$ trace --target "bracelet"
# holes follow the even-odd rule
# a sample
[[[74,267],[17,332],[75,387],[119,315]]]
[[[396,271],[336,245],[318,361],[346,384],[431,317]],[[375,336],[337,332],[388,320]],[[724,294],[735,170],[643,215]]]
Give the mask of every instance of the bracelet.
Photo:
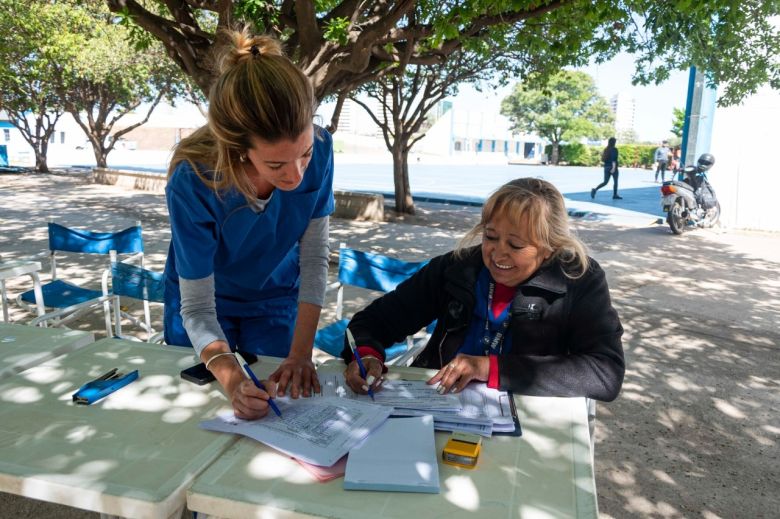
[[[230,352],[222,352],[212,356],[207,360],[205,364],[205,368],[208,370],[211,363],[216,359],[223,356],[231,356],[235,359],[234,353]]]

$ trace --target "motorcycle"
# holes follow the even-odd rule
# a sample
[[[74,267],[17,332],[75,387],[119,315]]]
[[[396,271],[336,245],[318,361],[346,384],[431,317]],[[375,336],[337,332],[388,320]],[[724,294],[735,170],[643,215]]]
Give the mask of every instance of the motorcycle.
[[[714,156],[708,153],[700,155],[696,166],[686,166],[682,171],[684,181],[672,180],[664,182],[661,188],[662,197],[661,204],[663,210],[667,215],[666,221],[674,234],[682,234],[686,229],[701,227],[707,228],[712,227],[718,222],[721,209],[714,190],[707,180],[706,171],[710,169],[714,163]]]

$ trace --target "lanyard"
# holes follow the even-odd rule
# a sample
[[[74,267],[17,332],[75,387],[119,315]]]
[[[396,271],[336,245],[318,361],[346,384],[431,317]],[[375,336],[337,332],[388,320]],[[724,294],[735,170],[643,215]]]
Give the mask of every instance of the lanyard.
[[[492,309],[492,305],[495,288],[495,284],[492,280],[489,285],[488,299],[485,319],[484,330],[482,341],[485,355],[492,354],[502,355],[503,341],[510,322],[511,314],[511,303],[507,315],[501,324],[499,329],[491,341],[489,322],[489,316]]]

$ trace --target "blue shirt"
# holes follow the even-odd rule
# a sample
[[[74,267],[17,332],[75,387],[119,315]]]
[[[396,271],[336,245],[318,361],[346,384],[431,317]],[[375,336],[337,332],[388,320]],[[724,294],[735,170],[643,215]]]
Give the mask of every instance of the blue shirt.
[[[508,305],[496,318],[488,306],[489,283],[493,281],[487,268],[483,266],[478,276],[475,291],[476,302],[473,315],[463,343],[457,352],[469,355],[484,356],[486,347],[482,340],[485,335],[485,321],[487,317],[490,343],[501,328],[504,321],[510,317],[511,305]],[[512,346],[510,329],[508,327],[504,333],[501,350],[502,355],[508,353]]]
[[[276,189],[262,212],[256,212],[237,189],[217,194],[199,178],[186,160],[178,164],[166,187],[166,195],[171,225],[172,237],[166,265],[166,303],[179,299],[178,278],[199,279],[214,275],[217,316],[247,317],[260,314],[268,305],[296,305],[299,282],[299,241],[311,219],[323,217],[334,212],[332,136],[326,131],[316,127],[312,157],[299,186],[290,192]]]

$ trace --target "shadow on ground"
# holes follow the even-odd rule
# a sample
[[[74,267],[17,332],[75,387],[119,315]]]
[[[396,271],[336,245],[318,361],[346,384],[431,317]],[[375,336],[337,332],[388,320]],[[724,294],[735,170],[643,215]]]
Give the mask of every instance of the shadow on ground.
[[[780,309],[780,235],[701,230],[674,237],[663,224],[630,228],[574,218],[573,225],[607,273],[613,299],[623,321],[627,371],[622,393],[615,402],[598,405],[596,437],[596,478],[602,517],[724,517],[776,517],[780,508],[778,459],[780,434],[780,370],[778,362]],[[169,240],[164,196],[90,184],[82,177],[48,175],[9,175],[0,177],[0,253],[5,258],[25,257],[46,247],[45,220],[54,215],[66,224],[110,231],[142,220],[149,267],[162,270]],[[479,208],[419,203],[417,216],[389,217],[386,222],[372,223],[333,219],[330,237],[335,249],[342,240],[352,247],[389,254],[412,261],[448,251],[479,218]],[[95,517],[89,513],[60,508],[50,513],[44,504],[0,494],[0,506],[14,517]],[[94,285],[99,267],[83,262],[65,268],[65,274]],[[631,203],[633,191],[657,205],[656,187],[624,190],[621,207]],[[370,301],[375,293],[348,293],[348,314]],[[103,314],[78,326],[101,333]],[[331,320],[335,300],[330,298],[323,312],[323,323]],[[11,318],[22,321],[32,316],[15,307]],[[30,287],[17,283],[8,285],[12,294]]]

